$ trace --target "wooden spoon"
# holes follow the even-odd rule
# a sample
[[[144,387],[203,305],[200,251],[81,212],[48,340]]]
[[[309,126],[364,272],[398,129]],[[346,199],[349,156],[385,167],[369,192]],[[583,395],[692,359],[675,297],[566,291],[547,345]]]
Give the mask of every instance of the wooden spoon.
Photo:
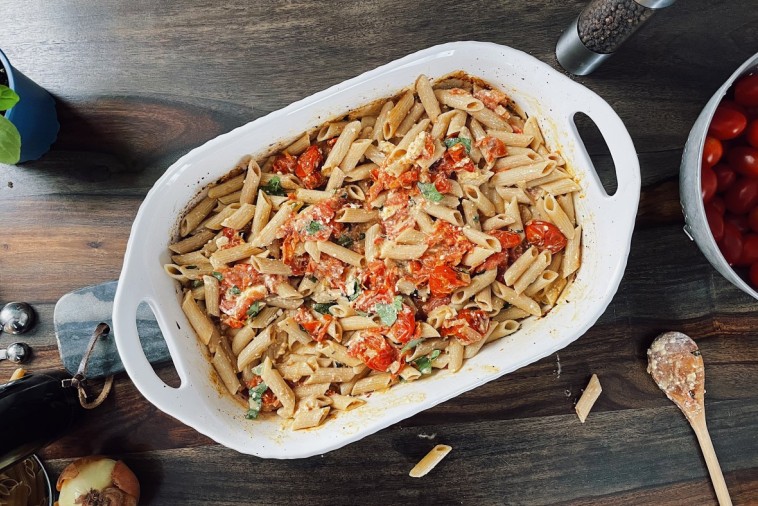
[[[720,505],[733,505],[707,428],[704,407],[704,366],[702,357],[697,345],[689,336],[678,332],[667,332],[657,337],[648,350],[648,372],[667,397],[679,407],[690,423],[698,439]]]

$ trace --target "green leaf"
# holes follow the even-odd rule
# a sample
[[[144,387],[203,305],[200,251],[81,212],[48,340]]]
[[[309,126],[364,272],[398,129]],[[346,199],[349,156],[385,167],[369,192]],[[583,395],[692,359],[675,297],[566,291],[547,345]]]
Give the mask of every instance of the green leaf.
[[[260,376],[262,372],[263,367],[263,363],[261,363],[255,367],[251,370],[254,375]]]
[[[328,314],[329,312],[329,308],[335,305],[337,303],[333,302],[329,302],[325,303],[318,303],[314,304],[313,309],[317,312],[323,314]]]
[[[281,185],[281,180],[279,176],[274,176],[269,180],[267,184],[261,187],[264,192],[270,195],[280,196],[284,196],[285,194],[284,190]]]
[[[419,182],[417,185],[423,196],[428,200],[434,202],[439,202],[443,199],[443,195],[438,191],[433,183],[425,183]]]
[[[361,291],[360,285],[357,279],[353,279],[351,285],[352,283],[352,294],[347,297],[349,301],[353,301],[354,300],[360,295]],[[348,292],[349,294],[349,289]]]
[[[231,287],[229,291],[232,295],[239,295],[241,292],[241,290],[235,285]]]
[[[246,419],[256,419],[258,416],[262,407],[262,396],[268,388],[264,381],[249,390],[249,409],[246,415]]]
[[[195,279],[197,280],[193,280],[191,285],[193,289],[194,288],[198,288],[204,285],[203,281],[199,279]]]
[[[354,242],[352,238],[346,234],[342,235],[336,239],[336,243],[343,247],[348,248],[353,245]]]
[[[405,353],[409,351],[419,345],[424,339],[425,338],[419,338],[409,341],[401,350],[401,354]]]
[[[403,300],[402,296],[398,295],[393,300],[393,306],[399,313],[402,309],[403,304]]]
[[[310,235],[314,234],[323,229],[323,225],[319,222],[314,220],[311,220],[306,227],[306,232]]]
[[[20,156],[21,140],[20,135],[16,127],[4,116],[0,115],[0,163],[8,164],[12,165],[18,163]]]
[[[430,355],[420,358],[414,361],[414,363],[419,371],[423,374],[431,374],[432,370],[432,362],[441,354],[441,350],[434,350]]]
[[[469,154],[471,150],[471,140],[467,138],[463,137],[456,137],[454,138],[448,138],[444,140],[444,144],[449,148],[453,146],[458,143],[463,144],[466,150],[467,154]]]
[[[374,308],[376,313],[378,314],[381,320],[384,325],[389,326],[393,325],[397,319],[397,310],[394,305],[381,303],[377,303]]]
[[[12,89],[4,85],[0,85],[0,111],[10,110],[13,106],[19,102],[20,98]]]
[[[261,302],[257,301],[252,304],[251,305],[246,312],[247,316],[252,317],[250,318],[254,317],[261,311],[262,307]]]
[[[222,274],[216,271],[214,271],[210,274],[214,277],[219,281],[223,281],[223,279],[224,279]]]

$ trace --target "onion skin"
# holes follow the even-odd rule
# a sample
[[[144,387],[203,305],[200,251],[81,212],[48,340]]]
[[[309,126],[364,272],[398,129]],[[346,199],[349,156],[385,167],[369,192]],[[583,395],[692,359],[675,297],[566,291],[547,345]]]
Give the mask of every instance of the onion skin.
[[[140,487],[138,479],[130,469],[121,461],[116,461],[111,474],[111,485],[104,489],[92,492],[93,499],[82,502],[82,506],[137,506],[140,495]],[[56,484],[56,490],[60,492],[65,488],[67,482],[77,477],[82,469],[91,465],[95,465],[99,462],[104,461],[115,462],[111,459],[100,455],[95,455],[78,459],[67,466],[60,475]],[[57,501],[54,506],[60,506]]]

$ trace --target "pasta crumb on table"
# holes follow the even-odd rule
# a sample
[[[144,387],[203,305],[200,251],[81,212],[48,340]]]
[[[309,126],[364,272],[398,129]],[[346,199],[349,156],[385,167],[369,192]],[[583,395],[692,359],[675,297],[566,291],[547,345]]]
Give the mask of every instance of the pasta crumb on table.
[[[251,420],[263,413],[276,413],[297,430],[320,426],[333,414],[365,404],[362,395],[428,376],[437,368],[456,372],[488,343],[518,331],[524,318],[546,315],[571,283],[581,261],[581,229],[574,203],[579,187],[563,157],[547,146],[536,117],[529,117],[504,93],[460,72],[431,83],[424,75],[397,96],[357,109],[297,138],[287,148],[258,160],[247,156],[224,178],[210,187],[180,221],[179,238],[170,246],[172,262],[164,270],[183,286],[182,308],[201,342],[206,346],[222,384],[246,406]]]

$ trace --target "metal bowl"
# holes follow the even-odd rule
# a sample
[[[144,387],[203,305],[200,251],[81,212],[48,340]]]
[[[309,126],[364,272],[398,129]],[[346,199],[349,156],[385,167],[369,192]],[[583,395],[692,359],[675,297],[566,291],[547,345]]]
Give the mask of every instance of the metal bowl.
[[[741,76],[758,70],[758,53],[743,63],[716,92],[703,109],[690,132],[683,154],[680,170],[680,199],[686,223],[684,229],[688,236],[695,242],[711,264],[728,280],[743,291],[758,300],[758,292],[734,271],[722,255],[716,242],[711,233],[707,220],[701,192],[701,163],[705,138],[713,115],[717,107],[735,81]]]

